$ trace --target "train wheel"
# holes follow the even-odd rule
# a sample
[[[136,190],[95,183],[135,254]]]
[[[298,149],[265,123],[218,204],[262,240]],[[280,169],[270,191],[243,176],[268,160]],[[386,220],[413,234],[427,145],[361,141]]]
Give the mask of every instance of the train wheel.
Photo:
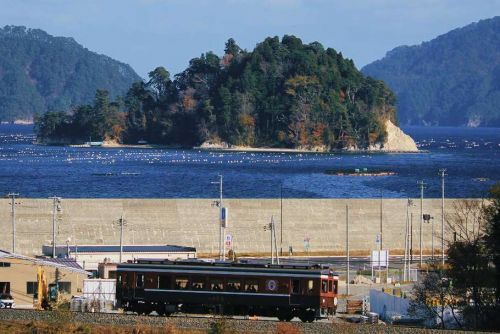
[[[293,319],[293,315],[291,311],[289,310],[278,310],[277,315],[278,320],[281,321],[287,321],[287,322]]]
[[[313,311],[302,311],[299,315],[299,319],[303,322],[305,323],[306,322],[312,323],[315,319],[315,312]]]

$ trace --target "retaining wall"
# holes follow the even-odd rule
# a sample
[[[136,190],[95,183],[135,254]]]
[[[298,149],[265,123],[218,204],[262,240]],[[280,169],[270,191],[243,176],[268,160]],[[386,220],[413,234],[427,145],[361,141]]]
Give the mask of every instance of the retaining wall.
[[[124,244],[171,244],[193,246],[201,253],[217,253],[219,240],[218,217],[218,208],[212,205],[212,199],[63,199],[61,204],[62,212],[58,213],[57,244],[63,244],[71,237],[71,244],[119,244],[119,229],[116,223],[122,213],[127,221],[124,236]],[[331,251],[343,251],[345,247],[345,207],[349,204],[350,246],[351,251],[367,251],[377,248],[376,238],[380,225],[380,199],[284,199],[281,212],[280,199],[228,199],[223,202],[229,210],[229,226],[225,232],[233,236],[234,247],[237,253],[250,252],[270,252],[270,233],[263,228],[273,217],[276,222],[278,245],[281,237],[281,225],[284,252],[288,252],[288,246],[292,246],[295,251],[304,251],[304,238],[309,237],[310,252]],[[17,199],[16,212],[16,252],[29,255],[41,253],[42,244],[50,244],[52,240],[52,199]],[[384,199],[382,204],[383,248],[404,249],[404,235],[407,199]],[[1,232],[0,249],[12,251],[11,200],[3,198],[0,202],[0,226]],[[441,229],[441,199],[424,199],[424,212],[434,217],[436,249],[440,247]],[[413,209],[414,250],[419,248],[419,226],[420,202],[417,198]],[[431,249],[431,224],[425,224],[423,230],[424,248]],[[454,200],[448,199],[446,203],[446,211],[451,213]]]

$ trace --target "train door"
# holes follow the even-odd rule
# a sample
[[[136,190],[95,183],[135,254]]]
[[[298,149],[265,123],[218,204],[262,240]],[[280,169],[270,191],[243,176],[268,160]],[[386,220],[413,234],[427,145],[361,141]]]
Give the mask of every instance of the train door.
[[[137,299],[144,299],[145,276],[144,274],[145,273],[135,273],[134,286],[134,297]]]
[[[293,305],[299,305],[301,302],[301,280],[297,278],[293,278],[291,279],[290,298],[290,304]]]

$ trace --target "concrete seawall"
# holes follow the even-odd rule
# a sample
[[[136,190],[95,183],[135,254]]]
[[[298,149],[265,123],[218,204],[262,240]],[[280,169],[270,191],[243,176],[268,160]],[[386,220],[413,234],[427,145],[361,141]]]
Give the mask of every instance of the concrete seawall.
[[[57,244],[63,244],[71,237],[71,244],[119,244],[119,229],[115,223],[123,212],[127,223],[124,236],[125,244],[173,244],[197,247],[199,253],[217,253],[219,240],[218,217],[218,208],[212,206],[212,199],[63,199],[61,204],[62,210],[58,215]],[[287,252],[290,245],[297,252],[304,252],[304,238],[310,238],[310,252],[342,252],[345,248],[345,207],[349,204],[350,246],[352,251],[366,251],[377,249],[376,238],[380,224],[380,199],[283,199],[282,221],[283,252]],[[236,253],[268,253],[270,246],[270,233],[262,228],[274,217],[277,229],[278,248],[281,234],[280,223],[281,212],[279,199],[228,199],[223,202],[229,210],[229,226],[225,232],[233,236]],[[52,239],[52,201],[48,199],[21,199],[16,200],[16,252],[28,255],[41,253],[42,244],[50,244]],[[406,218],[406,199],[384,199],[382,211],[383,231],[383,248],[404,249],[404,233]],[[12,251],[12,229],[10,199],[1,199],[0,204],[0,226],[2,233],[0,249]],[[435,237],[435,248],[440,249],[441,231],[441,199],[424,199],[424,212],[434,217]],[[413,211],[414,250],[419,248],[419,225],[420,201],[416,199]],[[424,224],[423,232],[424,248],[431,249],[431,224]],[[454,199],[447,199],[445,206],[447,212],[452,212]]]

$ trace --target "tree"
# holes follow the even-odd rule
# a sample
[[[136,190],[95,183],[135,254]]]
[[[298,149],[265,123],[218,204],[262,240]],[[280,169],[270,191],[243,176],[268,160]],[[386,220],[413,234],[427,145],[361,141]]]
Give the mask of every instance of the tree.
[[[412,297],[410,304],[409,313],[415,316],[422,317],[431,321],[431,326],[438,326],[445,330],[447,325],[445,316],[447,312],[451,313],[454,321],[448,323],[450,327],[462,327],[462,322],[459,316],[460,303],[456,298],[457,293],[454,289],[453,285],[443,268],[439,268],[436,264],[432,264],[428,272],[423,274],[425,277],[414,285],[412,291]],[[437,323],[434,319],[438,319]]]
[[[490,190],[490,205],[485,208],[485,218],[487,222],[486,233],[487,237],[486,238],[487,251],[494,265],[495,270],[496,292],[496,303],[497,308],[500,304],[500,183],[496,183]]]
[[[487,212],[491,211],[491,205],[486,202],[474,200],[460,200],[455,202],[452,213],[446,216],[446,221],[453,234],[453,239],[448,242],[448,249],[447,274],[454,287],[454,297],[460,305],[464,320],[464,325],[473,329],[498,327],[494,311],[498,306],[495,300],[495,278],[489,255],[486,241],[489,237],[488,230]]]

